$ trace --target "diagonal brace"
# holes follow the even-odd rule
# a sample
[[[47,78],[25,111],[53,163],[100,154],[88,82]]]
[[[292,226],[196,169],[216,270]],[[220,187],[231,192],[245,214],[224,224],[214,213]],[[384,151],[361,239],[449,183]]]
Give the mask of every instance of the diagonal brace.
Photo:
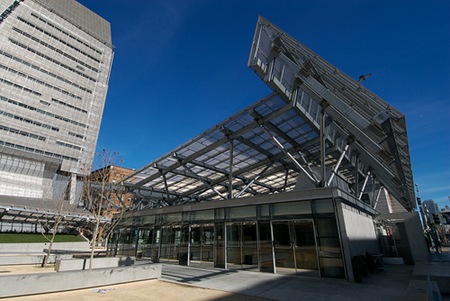
[[[207,186],[223,199],[225,200],[228,198],[225,196],[217,190],[217,189],[210,185],[211,184],[200,176],[193,172],[187,165],[183,165],[184,168],[193,175]]]
[[[348,150],[350,145],[350,143],[347,143],[338,160],[334,168],[333,169],[329,179],[328,180],[326,187],[330,186],[332,181],[338,170],[339,169],[344,157]]]
[[[235,197],[236,198],[238,198],[256,181],[272,166],[273,162],[270,162],[264,169],[249,182]]]
[[[260,126],[265,133],[271,138],[283,153],[288,156],[289,159],[302,171],[307,175],[309,179],[317,185],[318,184],[317,182],[308,172],[285,148],[268,130],[263,126],[265,125],[260,125]]]

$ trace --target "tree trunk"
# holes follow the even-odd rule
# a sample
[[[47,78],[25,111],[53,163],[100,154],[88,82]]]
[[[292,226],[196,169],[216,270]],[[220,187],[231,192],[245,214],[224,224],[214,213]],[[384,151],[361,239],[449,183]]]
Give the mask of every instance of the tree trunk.
[[[91,250],[89,266],[89,270],[93,269],[92,268],[92,266],[95,250],[95,249],[97,241],[98,232],[100,223],[100,219],[99,218],[96,220],[96,224],[94,230],[93,236],[91,242]]]
[[[44,259],[43,266],[45,268],[47,267],[52,248],[54,240],[56,235],[56,231],[54,229],[52,232],[52,236],[49,242],[49,247],[48,245],[47,253]]]

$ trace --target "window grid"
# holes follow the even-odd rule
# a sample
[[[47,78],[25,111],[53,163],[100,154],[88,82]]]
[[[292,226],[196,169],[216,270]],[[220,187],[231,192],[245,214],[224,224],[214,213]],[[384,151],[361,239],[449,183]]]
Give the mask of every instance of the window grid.
[[[92,90],[86,88],[81,86],[53,73],[42,68],[38,66],[32,64],[12,55],[1,50],[0,49],[0,54],[32,68],[50,76],[64,82],[90,94],[92,94]]]

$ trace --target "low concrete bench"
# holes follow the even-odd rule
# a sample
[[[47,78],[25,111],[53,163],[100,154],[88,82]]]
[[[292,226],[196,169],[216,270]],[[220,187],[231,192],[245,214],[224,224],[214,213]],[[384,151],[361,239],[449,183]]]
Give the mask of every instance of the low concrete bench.
[[[0,298],[65,291],[123,283],[161,278],[161,264],[144,264],[140,265],[98,269],[90,270],[70,271],[55,273],[24,274],[14,275],[0,276],[0,280],[2,287],[0,291]]]

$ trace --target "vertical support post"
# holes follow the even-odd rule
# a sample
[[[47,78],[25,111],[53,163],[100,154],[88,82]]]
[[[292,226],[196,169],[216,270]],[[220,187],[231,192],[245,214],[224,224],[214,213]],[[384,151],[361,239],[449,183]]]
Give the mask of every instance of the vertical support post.
[[[355,197],[358,197],[359,193],[359,156],[357,155],[355,159],[356,159],[355,164]]]
[[[230,147],[229,151],[230,155],[229,162],[229,189],[228,198],[231,199],[233,198],[233,156],[233,151],[234,147],[233,140],[230,140]]]
[[[273,228],[273,224],[271,220],[269,226],[270,224],[271,240],[271,245],[272,257],[273,273],[276,274],[276,270],[277,266],[276,265],[275,248],[275,240]]]
[[[191,240],[192,232],[191,234],[192,229],[190,224],[188,227],[188,244],[187,249],[188,247],[187,254],[188,252],[187,261],[187,266],[190,266],[191,249]]]
[[[287,191],[286,190],[288,179],[289,171],[287,168],[286,170],[284,182],[283,191]]]
[[[228,265],[227,266],[228,261],[228,257],[227,246],[228,246],[227,225],[228,224],[224,223],[224,239],[223,243],[224,261],[224,269],[227,269]]]
[[[167,181],[165,174],[161,169],[160,172],[162,174],[164,182],[167,198],[167,202],[171,201],[170,200],[170,198],[169,191]]]
[[[321,167],[321,180],[320,185],[321,187],[325,187],[326,183],[325,179],[326,177],[325,154],[325,150],[326,152],[325,145],[325,137],[324,133],[325,127],[325,111],[323,107],[321,108],[320,117],[320,147]]]
[[[77,176],[75,173],[71,173],[70,179],[69,198],[69,202],[72,206],[75,203],[76,195],[77,180]]]
[[[135,248],[135,252],[134,256],[137,258],[139,258],[138,254],[139,248],[139,240],[141,233],[142,233],[140,229],[139,228],[135,230],[136,232]]]

